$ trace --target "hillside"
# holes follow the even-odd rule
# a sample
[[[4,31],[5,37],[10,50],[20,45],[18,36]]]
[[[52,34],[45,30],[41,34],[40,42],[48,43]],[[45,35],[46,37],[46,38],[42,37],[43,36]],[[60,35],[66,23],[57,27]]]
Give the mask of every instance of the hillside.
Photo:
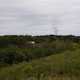
[[[48,36],[18,36],[13,35],[9,36],[0,36],[0,80],[80,80],[80,37],[76,36],[56,36],[52,35]]]
[[[22,63],[19,64],[15,65],[14,65],[11,67],[2,68],[0,71],[0,80],[80,80],[80,51],[78,48],[77,50],[71,51],[66,51],[63,53],[58,54],[49,56],[41,59],[33,60],[33,61],[29,63],[24,63],[26,62]]]
[[[33,61],[31,60],[37,59],[48,56],[55,54],[57,54],[63,52],[67,50],[72,50],[78,47],[79,47],[80,41],[80,37],[74,36],[56,36],[52,35],[40,36],[24,36],[11,35],[7,36],[0,36],[0,67],[3,66],[11,65],[20,63],[25,61],[28,62]]]

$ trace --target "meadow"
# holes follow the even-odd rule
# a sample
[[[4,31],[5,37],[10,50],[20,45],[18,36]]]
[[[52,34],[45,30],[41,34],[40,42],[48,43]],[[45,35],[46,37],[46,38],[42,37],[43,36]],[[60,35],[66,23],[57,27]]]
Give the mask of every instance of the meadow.
[[[4,36],[0,38],[1,42],[0,51],[0,80],[80,80],[80,38],[75,36],[54,36],[50,35],[52,36],[39,36],[35,37],[27,36],[27,38],[22,36]],[[30,43],[28,42],[35,41],[35,44]],[[5,44],[3,46],[3,43],[7,43]]]

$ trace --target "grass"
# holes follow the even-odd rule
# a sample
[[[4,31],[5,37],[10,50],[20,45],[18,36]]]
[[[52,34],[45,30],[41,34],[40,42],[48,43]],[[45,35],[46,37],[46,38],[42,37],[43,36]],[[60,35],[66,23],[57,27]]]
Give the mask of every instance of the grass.
[[[66,51],[62,53],[53,55],[43,58],[35,60],[32,60],[34,61],[28,63],[24,62],[19,64],[14,64],[13,66],[2,68],[0,70],[0,80],[80,80],[80,51],[78,48],[77,50],[67,51]]]

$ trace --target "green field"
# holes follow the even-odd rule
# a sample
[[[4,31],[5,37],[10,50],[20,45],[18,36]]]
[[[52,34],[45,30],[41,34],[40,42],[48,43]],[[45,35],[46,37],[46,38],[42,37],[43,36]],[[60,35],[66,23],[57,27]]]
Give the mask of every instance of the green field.
[[[75,36],[36,36],[32,37],[28,36],[0,36],[0,80],[80,80],[80,38]],[[35,44],[32,44],[29,42],[34,41],[35,41]]]
[[[66,51],[63,53],[58,54],[49,56],[47,57],[35,60],[31,61],[33,62],[28,63],[24,62],[16,65],[14,65],[10,67],[2,68],[0,71],[0,80],[80,80],[80,49],[76,49],[78,50],[68,51]]]

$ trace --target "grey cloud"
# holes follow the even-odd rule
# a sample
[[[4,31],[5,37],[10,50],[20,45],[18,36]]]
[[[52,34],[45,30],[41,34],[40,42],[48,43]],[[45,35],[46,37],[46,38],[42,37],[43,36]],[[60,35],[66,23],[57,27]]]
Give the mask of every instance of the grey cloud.
[[[63,0],[4,0],[0,0],[0,34],[31,34],[35,35],[39,34],[37,35],[44,34],[53,34],[54,32],[54,27],[57,27],[58,29],[58,33],[61,34],[72,34],[79,35],[80,29],[80,1],[78,0],[65,0],[67,1]]]

